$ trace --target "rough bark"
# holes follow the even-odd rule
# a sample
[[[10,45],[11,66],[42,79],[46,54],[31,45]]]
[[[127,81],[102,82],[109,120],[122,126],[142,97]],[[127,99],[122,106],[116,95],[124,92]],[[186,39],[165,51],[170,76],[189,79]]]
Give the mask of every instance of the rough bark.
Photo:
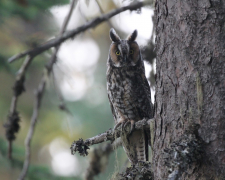
[[[179,141],[184,134],[187,127],[193,124],[199,124],[198,134],[205,143],[204,147],[201,147],[204,152],[203,157],[201,162],[194,163],[185,170],[183,170],[176,179],[225,179],[225,77],[225,2],[222,0],[158,0],[155,5],[156,45],[157,59],[156,72],[156,90],[155,109],[156,127],[154,143],[153,170],[155,180],[169,179],[168,177],[170,173],[166,165],[165,151],[171,152],[172,144]]]

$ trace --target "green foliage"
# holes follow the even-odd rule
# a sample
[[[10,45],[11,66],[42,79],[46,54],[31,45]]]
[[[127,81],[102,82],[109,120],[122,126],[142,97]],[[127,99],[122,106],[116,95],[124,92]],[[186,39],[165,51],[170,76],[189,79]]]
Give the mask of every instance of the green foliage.
[[[43,12],[51,7],[55,5],[59,5],[68,4],[69,2],[69,0],[46,0],[16,0],[18,1],[12,0],[1,0],[0,3],[0,15],[1,19],[5,17],[15,16],[19,16],[24,19],[28,20],[32,20],[37,17],[38,13],[41,11]]]
[[[0,54],[0,71],[3,70],[11,71],[10,70],[10,68],[9,63],[6,62],[4,56]]]
[[[29,180],[40,180],[44,179],[49,180],[74,180],[75,178],[73,177],[66,177],[56,176],[51,173],[49,169],[50,168],[48,168],[44,166],[36,166],[32,165],[29,169],[29,170],[27,178]],[[76,179],[77,180],[81,179],[80,178],[76,178]]]
[[[24,156],[25,150],[17,146],[14,146],[13,153],[14,160],[13,158],[11,161],[7,159],[7,141],[1,138],[0,139],[0,173],[10,172],[12,168],[21,170],[23,165],[23,160],[22,156]],[[26,179],[29,180],[40,180],[44,179],[53,180],[74,180],[74,179],[78,180],[81,178],[69,177],[63,177],[54,175],[50,169],[49,168],[49,167],[42,165],[34,165],[32,163],[29,169],[28,174]],[[18,173],[17,177],[19,175]]]

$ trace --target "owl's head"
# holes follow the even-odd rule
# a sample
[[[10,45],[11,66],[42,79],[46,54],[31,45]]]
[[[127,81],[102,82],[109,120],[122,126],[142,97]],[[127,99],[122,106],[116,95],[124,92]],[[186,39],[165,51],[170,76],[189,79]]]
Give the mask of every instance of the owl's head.
[[[112,28],[110,31],[110,38],[112,41],[112,43],[110,47],[109,56],[109,63],[113,66],[117,67],[134,66],[138,63],[138,61],[140,58],[140,52],[139,47],[136,41],[135,40],[137,36],[137,30],[134,30],[134,32],[128,36],[127,40],[121,40],[121,38],[117,35],[116,31]]]

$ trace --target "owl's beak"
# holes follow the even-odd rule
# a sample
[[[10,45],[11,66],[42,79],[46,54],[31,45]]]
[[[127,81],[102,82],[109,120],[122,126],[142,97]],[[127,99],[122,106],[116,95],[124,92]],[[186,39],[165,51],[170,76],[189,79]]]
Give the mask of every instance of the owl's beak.
[[[124,63],[126,63],[128,59],[128,56],[126,54],[123,59]]]

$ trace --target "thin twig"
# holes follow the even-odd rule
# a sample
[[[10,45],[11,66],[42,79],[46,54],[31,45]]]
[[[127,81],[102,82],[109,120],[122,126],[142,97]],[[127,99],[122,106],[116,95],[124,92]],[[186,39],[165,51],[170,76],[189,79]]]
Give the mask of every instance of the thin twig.
[[[65,31],[68,24],[69,20],[71,16],[75,5],[77,4],[78,0],[73,0],[71,4],[71,7],[69,13],[66,18],[64,22],[63,21],[63,25],[59,35],[59,38],[63,36],[63,34]],[[54,54],[52,56],[51,61],[50,59],[49,63],[46,67],[48,71],[48,76],[52,70],[53,64],[55,64],[55,63],[57,59],[57,56],[56,58],[59,48],[60,48],[60,44],[58,44],[54,47],[56,47],[55,50]]]
[[[54,88],[58,97],[60,102],[59,109],[65,112],[71,116],[72,118],[73,116],[73,115],[67,106],[63,97],[59,89],[56,84],[56,80],[54,70],[52,72],[53,82]]]
[[[30,146],[34,131],[34,130],[37,120],[39,112],[39,110],[41,102],[43,96],[46,83],[46,79],[42,78],[42,80],[39,85],[38,88],[38,89],[35,94],[36,94],[35,103],[34,102],[33,113],[31,119],[30,127],[25,141],[26,152],[25,159],[22,171],[20,175],[19,180],[23,180],[25,177],[26,176],[30,161],[31,150]]]
[[[15,80],[14,87],[15,87],[18,82],[22,82],[21,81],[24,77],[24,75],[27,69],[30,64],[31,60],[32,62],[33,57],[29,56],[28,55],[24,62],[21,66],[21,67],[18,72],[16,78],[16,82]],[[18,96],[22,93],[17,94],[19,93],[18,92],[14,92],[14,95],[11,102],[10,111],[11,114],[16,111],[17,103]]]
[[[81,8],[81,6],[79,6],[78,9],[81,16],[85,22],[86,24],[88,22],[88,18],[86,16],[83,12]],[[91,29],[88,29],[88,33],[92,36],[94,35],[91,33]]]
[[[26,153],[26,155],[22,171],[20,175],[19,180],[23,180],[25,177],[27,173],[29,166],[31,153],[31,149],[30,146],[34,131],[38,116],[42,98],[44,93],[47,79],[47,76],[44,74],[38,87],[35,94],[36,96],[33,109],[33,113],[31,119],[30,127],[25,141]],[[71,4],[70,10],[63,24],[62,30],[60,31],[60,35],[62,35],[65,30],[67,26],[72,13],[73,12],[75,3],[78,0],[73,0]],[[56,60],[56,55],[59,49],[59,45],[58,47],[56,47],[55,51],[50,61],[50,62],[46,68],[47,68],[47,75],[49,76],[52,70],[54,64]]]
[[[10,63],[14,61],[27,55],[30,55],[34,57],[53,47],[55,47],[57,46],[66,40],[70,38],[73,38],[78,34],[90,28],[93,28],[99,24],[118,14],[127,10],[135,10],[140,8],[146,5],[150,5],[151,4],[150,1],[146,1],[142,2],[139,2],[133,3],[127,6],[126,6],[113,10],[110,12],[104,15],[98,17],[88,22],[84,25],[77,28],[73,30],[65,32],[62,36],[55,38],[46,42],[46,43],[35,48],[21,53],[14,56],[8,59],[8,60]]]
[[[17,78],[17,80],[22,78],[22,77],[25,73],[30,64],[33,59],[33,57],[31,56],[27,56],[27,57],[22,65],[19,70],[17,74],[16,80]]]
[[[109,130],[105,131],[105,132],[98,135],[85,140],[84,142],[83,139],[77,140],[79,141],[74,141],[72,145],[71,146],[71,154],[75,154],[76,150],[77,151],[83,156],[88,154],[86,150],[90,148],[88,147],[95,144],[103,143],[101,142],[109,141],[113,142],[115,139],[115,137],[118,138],[120,137],[120,131],[115,131],[114,133],[113,129],[110,128]],[[154,123],[154,118],[152,119],[147,120],[145,119],[141,120],[135,123],[135,130],[150,129],[150,126],[153,121]],[[129,129],[125,129],[128,131],[129,131]],[[125,127],[128,128],[130,127]]]
[[[16,77],[16,80],[14,86],[15,87],[18,81],[19,82],[22,80],[26,70],[27,70],[28,67],[33,58],[34,57],[28,56],[27,57],[19,70]],[[15,95],[16,94],[14,91],[14,95],[13,97],[11,103],[10,109],[10,113],[12,113],[16,110],[17,102],[18,95]]]
[[[100,11],[103,16],[104,12],[98,0],[95,0],[96,4],[97,4]],[[109,19],[107,22],[110,28],[113,27]]]
[[[69,115],[73,116],[72,114],[66,105],[64,99],[62,95],[58,90],[56,86],[55,81],[54,71],[52,71],[53,78],[53,82],[56,90],[56,92],[59,98],[60,102],[59,108],[64,111],[68,113]],[[65,31],[68,24],[74,8],[78,2],[78,0],[73,0],[71,4],[71,7],[69,13],[66,18],[64,22],[63,21],[63,25],[62,28],[60,32],[60,36],[62,36]],[[59,49],[61,44],[59,45],[55,48],[55,51],[50,62],[47,67],[49,71],[49,67],[53,67],[53,63],[54,65],[57,59],[56,55],[57,55]],[[52,70],[51,68],[50,71]]]
[[[11,161],[12,157],[12,141],[8,141],[8,157]]]
[[[85,21],[85,23],[88,22],[88,18],[86,17],[81,9],[81,6],[79,6],[78,9],[81,16]]]

